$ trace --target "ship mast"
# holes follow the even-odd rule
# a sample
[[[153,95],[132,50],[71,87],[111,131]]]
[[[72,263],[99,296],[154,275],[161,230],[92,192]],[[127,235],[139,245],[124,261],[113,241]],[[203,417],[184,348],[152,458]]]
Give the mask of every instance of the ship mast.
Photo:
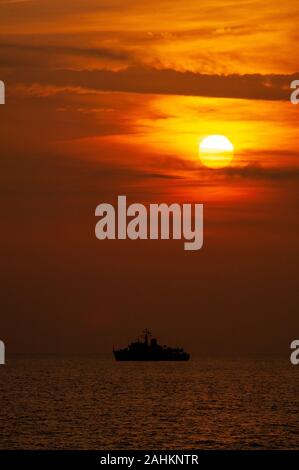
[[[148,345],[148,338],[153,335],[151,333],[146,327],[143,332],[144,343],[145,343],[147,347]]]

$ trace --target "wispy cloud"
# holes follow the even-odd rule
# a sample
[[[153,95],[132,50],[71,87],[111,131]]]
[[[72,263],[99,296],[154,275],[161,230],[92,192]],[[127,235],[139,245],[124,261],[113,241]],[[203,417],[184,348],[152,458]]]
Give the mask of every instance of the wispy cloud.
[[[86,89],[135,93],[171,95],[184,95],[210,97],[235,98],[253,100],[289,100],[290,92],[289,88],[290,84],[299,74],[285,75],[263,75],[259,74],[233,75],[214,75],[186,72],[180,72],[173,70],[161,70],[134,67],[119,71],[97,70],[34,70],[34,72],[25,70],[14,80],[26,84],[37,83],[47,85],[75,87],[81,87]],[[105,50],[106,55],[110,53]]]
[[[251,164],[243,167],[233,166],[222,169],[221,173],[226,176],[241,178],[245,179],[264,180],[280,181],[281,180],[299,180],[299,167],[284,167],[280,168],[274,167],[267,167],[256,164]]]
[[[37,66],[41,67],[41,63],[48,63],[49,56],[62,56],[60,55],[70,56],[87,57],[97,59],[104,59],[118,61],[127,61],[131,59],[132,55],[127,51],[123,51],[119,48],[111,49],[103,47],[86,47],[62,45],[63,46],[53,45],[46,45],[26,44],[3,42],[0,45],[0,51],[1,55],[0,60],[0,64],[4,66],[13,64],[15,66],[19,64],[18,56],[22,54],[22,59],[21,64],[25,64],[29,60]],[[5,58],[7,53],[9,59],[6,64]],[[13,62],[11,59],[11,53],[14,57]],[[31,56],[36,53],[35,57]]]

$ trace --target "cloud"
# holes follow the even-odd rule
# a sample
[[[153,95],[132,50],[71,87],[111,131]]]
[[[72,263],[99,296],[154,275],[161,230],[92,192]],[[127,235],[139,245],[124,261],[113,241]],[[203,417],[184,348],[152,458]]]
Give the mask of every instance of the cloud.
[[[258,180],[263,181],[284,181],[299,180],[299,167],[293,166],[263,166],[257,162],[241,165],[234,165],[223,168],[215,169],[211,169],[204,166],[193,160],[182,160],[173,156],[160,156],[160,158],[156,158],[148,161],[150,170],[147,176],[164,174],[164,178],[176,178],[184,181],[184,184],[193,185],[217,186],[221,181],[229,179],[232,180],[250,180],[254,181]],[[279,155],[285,155],[282,150]],[[145,171],[144,174],[139,176],[146,177]],[[151,173],[154,168],[155,172]],[[299,153],[296,154],[299,158]]]
[[[89,47],[69,46],[65,45],[61,46],[55,45],[41,45],[29,44],[7,43],[0,43],[0,49],[2,53],[6,51],[13,52],[30,53],[34,52],[43,54],[59,54],[80,56],[84,56],[96,58],[102,58],[112,60],[126,60],[130,58],[130,53],[126,51],[122,51],[118,49],[114,49],[93,47]]]
[[[277,167],[264,167],[260,165],[256,164],[252,164],[242,167],[228,167],[219,171],[226,176],[236,177],[245,179],[266,180],[278,181],[283,180],[299,180],[299,167],[285,167],[281,168]]]
[[[103,67],[103,63],[113,69],[116,64],[123,67],[135,62],[133,53],[124,50],[120,47],[116,48],[100,47],[83,47],[79,45],[59,45],[23,44],[11,42],[0,42],[0,67],[17,69],[30,68],[34,71],[37,69],[58,69],[62,67],[70,68],[74,68],[74,64],[78,64],[75,68],[80,65],[84,68],[89,68],[90,61],[98,67]]]
[[[24,68],[19,76],[18,81],[27,84],[37,83],[47,85],[74,87],[80,87],[88,89],[105,91],[149,94],[184,95],[210,97],[233,98],[252,100],[289,100],[290,94],[290,84],[292,80],[298,78],[299,74],[283,75],[268,74],[270,75],[252,74],[240,75],[236,74],[230,75],[216,75],[187,72],[181,72],[169,69],[165,70],[152,69],[148,68],[131,67],[125,70],[118,71],[98,70],[45,70],[35,69],[34,73]]]

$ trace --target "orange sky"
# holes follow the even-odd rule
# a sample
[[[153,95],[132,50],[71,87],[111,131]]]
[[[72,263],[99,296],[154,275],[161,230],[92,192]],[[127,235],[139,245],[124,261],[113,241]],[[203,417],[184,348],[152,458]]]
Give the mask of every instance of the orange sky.
[[[298,76],[298,2],[213,0],[179,2],[163,0],[153,7],[153,2],[108,0],[0,0],[0,78],[6,82],[6,105],[0,107],[1,173],[3,232],[3,255],[4,311],[8,312],[3,331],[14,351],[75,350],[83,330],[85,339],[79,350],[109,350],[112,343],[148,325],[171,340],[181,339],[195,351],[210,351],[215,336],[225,351],[238,350],[281,351],[296,332],[296,283],[298,187],[298,108],[289,102],[289,83]],[[101,202],[116,200],[117,194],[127,194],[131,200],[140,202],[191,201],[205,202],[205,248],[191,257],[180,251],[182,247],[170,242],[103,245],[94,239],[94,208]],[[235,146],[235,157],[232,165],[222,170],[213,170],[203,167],[198,157],[198,143],[208,134],[224,134]],[[102,346],[96,341],[101,332],[106,336]],[[21,324],[24,335],[15,331],[16,323]],[[274,329],[265,341],[269,323]]]

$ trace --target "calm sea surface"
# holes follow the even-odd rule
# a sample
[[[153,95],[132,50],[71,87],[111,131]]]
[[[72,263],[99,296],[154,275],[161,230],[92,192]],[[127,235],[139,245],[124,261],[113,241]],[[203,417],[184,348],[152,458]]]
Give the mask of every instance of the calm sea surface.
[[[133,449],[211,449],[221,448],[238,449],[299,448],[299,366],[290,366],[288,359],[215,359],[195,358],[187,363],[115,363],[112,357],[89,356],[85,357],[59,357],[55,356],[25,357],[9,357],[6,365],[0,367],[0,449],[7,449]]]

